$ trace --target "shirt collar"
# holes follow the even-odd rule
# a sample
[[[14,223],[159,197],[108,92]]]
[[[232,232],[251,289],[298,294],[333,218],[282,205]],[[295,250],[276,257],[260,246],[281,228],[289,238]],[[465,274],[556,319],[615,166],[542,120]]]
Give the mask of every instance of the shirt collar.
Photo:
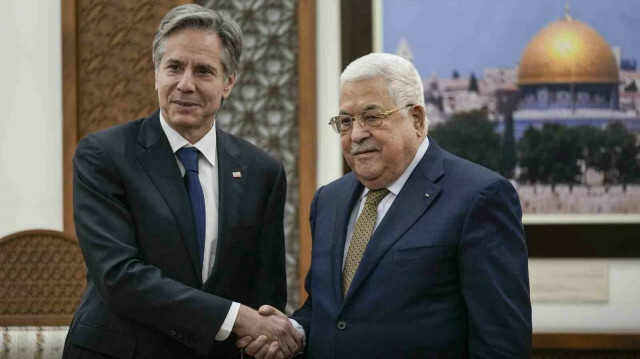
[[[428,148],[429,144],[429,140],[426,135],[422,142],[418,148],[413,160],[401,175],[390,185],[386,187],[390,192],[397,196],[401,190],[411,174],[415,168],[422,159]],[[369,189],[365,187],[363,192],[360,198],[361,199],[367,195],[369,191]]]
[[[211,165],[216,166],[217,150],[216,151],[217,138],[216,140],[215,121],[209,132],[196,143],[192,145],[176,131],[172,128],[169,125],[164,118],[161,111],[159,115],[161,126],[171,146],[173,153],[184,147],[194,147],[199,150]]]

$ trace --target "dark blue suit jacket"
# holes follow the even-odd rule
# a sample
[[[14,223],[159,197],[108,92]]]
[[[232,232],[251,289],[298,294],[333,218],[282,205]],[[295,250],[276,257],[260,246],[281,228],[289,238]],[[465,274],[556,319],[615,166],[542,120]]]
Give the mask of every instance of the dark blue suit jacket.
[[[517,193],[508,181],[491,171],[445,152],[431,138],[428,150],[411,175],[370,240],[346,298],[341,295],[341,270],[347,228],[350,214],[363,188],[352,173],[317,190],[311,208],[310,220],[313,237],[312,262],[306,281],[306,288],[309,296],[303,307],[291,316],[304,327],[307,337],[307,355],[313,358],[528,358],[531,345],[531,313],[528,279],[527,250],[521,220],[521,211]]]
[[[174,358],[239,356],[232,337],[224,342],[215,342],[214,338],[224,320],[233,300],[256,308],[267,303],[284,310],[286,299],[283,217],[286,188],[284,168],[279,162],[247,142],[217,129],[217,160],[219,185],[218,238],[215,264],[208,281],[202,282],[195,227],[189,198],[177,163],[156,112],[147,118],[129,122],[88,136],[79,142],[74,159],[74,216],[77,235],[88,269],[87,289],[77,310],[65,344],[64,358]],[[234,171],[241,171],[241,178],[233,178]]]

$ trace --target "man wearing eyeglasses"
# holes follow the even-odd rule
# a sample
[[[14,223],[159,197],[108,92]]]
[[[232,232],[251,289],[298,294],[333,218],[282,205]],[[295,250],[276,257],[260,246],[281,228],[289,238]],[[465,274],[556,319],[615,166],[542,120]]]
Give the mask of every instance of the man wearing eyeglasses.
[[[428,122],[425,113],[423,89],[419,75],[411,63],[395,55],[371,54],[352,62],[340,76],[340,113],[329,122],[341,138],[343,154],[353,172],[317,190],[311,207],[310,220],[313,237],[312,264],[306,280],[307,301],[292,317],[292,323],[305,335],[306,355],[315,358],[528,358],[531,345],[531,311],[529,295],[527,255],[518,197],[512,185],[496,173],[446,152],[427,136]],[[259,357],[272,357],[276,352],[263,341],[241,338],[236,344]],[[259,313],[281,315],[274,308],[264,306]]]

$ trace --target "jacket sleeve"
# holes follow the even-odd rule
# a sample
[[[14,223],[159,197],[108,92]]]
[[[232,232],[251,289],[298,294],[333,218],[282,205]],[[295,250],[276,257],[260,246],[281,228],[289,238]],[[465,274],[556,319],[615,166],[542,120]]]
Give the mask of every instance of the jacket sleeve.
[[[529,293],[527,249],[522,225],[520,204],[516,191],[508,181],[501,178],[488,185],[476,197],[467,215],[460,240],[458,258],[461,287],[465,303],[468,310],[468,347],[471,358],[526,358],[530,357],[532,331],[531,320],[531,307]]]
[[[73,162],[74,183],[73,189],[74,219],[79,242],[88,270],[88,274],[109,309],[119,314],[154,328],[200,353],[206,355],[232,304],[229,300],[206,293],[165,276],[158,268],[144,262],[138,249],[134,221],[126,200],[125,187],[114,163],[95,136],[90,136],[79,142]]]

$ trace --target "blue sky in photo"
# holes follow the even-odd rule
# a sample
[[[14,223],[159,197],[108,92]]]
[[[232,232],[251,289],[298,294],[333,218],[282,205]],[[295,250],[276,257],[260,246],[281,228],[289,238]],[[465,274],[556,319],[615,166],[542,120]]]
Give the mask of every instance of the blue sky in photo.
[[[450,77],[455,68],[462,76],[468,76],[471,71],[480,76],[486,67],[513,67],[518,63],[522,52],[535,33],[548,24],[562,18],[565,12],[565,1],[561,0],[383,0],[383,52],[395,53],[401,38],[406,38],[413,53],[415,65],[423,78],[435,73],[441,77]],[[640,63],[640,0],[569,0],[571,17],[589,25],[601,34],[611,46],[622,48],[622,58],[636,59]]]

